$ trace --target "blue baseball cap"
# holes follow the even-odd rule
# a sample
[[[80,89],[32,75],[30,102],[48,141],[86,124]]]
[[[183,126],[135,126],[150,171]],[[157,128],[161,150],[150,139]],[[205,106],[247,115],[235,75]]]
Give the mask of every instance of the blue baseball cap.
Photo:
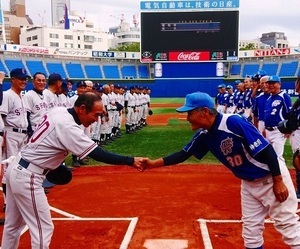
[[[86,87],[87,85],[85,81],[79,81],[78,83],[77,81],[76,87],[78,88],[83,86]]]
[[[207,107],[210,108],[214,108],[214,102],[211,96],[210,96],[206,93],[200,92],[196,92],[194,93],[188,94],[185,99],[185,103],[183,106],[176,109],[177,112],[187,112],[193,110],[197,108]]]
[[[273,76],[269,76],[266,82],[268,83],[271,82],[281,82],[281,81],[280,77],[279,77],[275,75],[271,75]]]
[[[225,88],[227,86],[225,84],[222,84],[218,85],[218,88]]]
[[[229,85],[228,86],[227,84],[226,89],[233,89],[233,86]]]
[[[30,77],[27,73],[25,69],[21,68],[16,68],[10,71],[10,75],[11,79],[13,77],[23,79],[30,78]]]
[[[241,80],[235,80],[235,85],[239,85],[237,84],[242,83]]]

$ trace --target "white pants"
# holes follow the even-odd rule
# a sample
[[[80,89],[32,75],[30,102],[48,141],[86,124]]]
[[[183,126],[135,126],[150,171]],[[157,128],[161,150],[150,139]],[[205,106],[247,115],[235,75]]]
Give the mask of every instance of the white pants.
[[[278,157],[284,160],[283,155],[284,151],[284,147],[286,140],[286,138],[284,134],[282,133],[277,129],[272,131],[266,130],[266,139],[270,142],[274,149]]]
[[[290,136],[290,143],[293,153],[294,153],[298,150],[300,149],[300,130],[298,129],[294,131],[293,131]]]
[[[300,228],[299,217],[296,213],[298,206],[295,189],[290,175],[284,161],[279,159],[281,173],[284,183],[289,191],[289,197],[285,202],[281,203],[275,197],[273,190],[273,180],[271,175],[258,180],[259,181],[248,181],[242,180],[241,189],[242,211],[242,216],[243,226],[242,235],[244,239],[245,247],[254,248],[261,246],[264,242],[263,240],[264,220],[268,214],[275,221],[274,226],[277,231],[282,235],[284,242],[292,248],[296,249],[300,249]]]
[[[17,249],[21,233],[26,224],[29,228],[31,239],[31,249],[48,249],[53,232],[54,227],[51,218],[50,210],[46,195],[42,186],[45,176],[34,173],[18,165],[20,157],[18,155],[15,160],[10,165],[7,170],[7,184],[5,222],[2,240],[2,249]]]

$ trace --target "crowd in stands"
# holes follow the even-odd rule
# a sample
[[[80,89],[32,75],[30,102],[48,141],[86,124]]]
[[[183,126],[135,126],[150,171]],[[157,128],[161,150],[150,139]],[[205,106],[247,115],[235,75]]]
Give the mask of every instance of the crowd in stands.
[[[264,70],[260,70],[255,74],[250,76],[246,76],[243,81],[237,79],[234,83],[234,86],[222,84],[218,86],[218,93],[215,99],[215,104],[218,111],[222,113],[236,113],[245,117],[248,121],[253,123],[272,145],[280,160],[284,160],[284,148],[287,138],[289,138],[293,153],[296,153],[300,146],[300,130],[298,129],[292,132],[290,135],[284,134],[278,129],[279,122],[288,119],[292,106],[292,101],[290,96],[286,92],[281,90],[281,80],[279,76],[273,75],[268,75]],[[297,172],[296,178],[297,192],[297,197],[300,198],[300,172]],[[300,83],[300,79],[298,78],[295,84]]]

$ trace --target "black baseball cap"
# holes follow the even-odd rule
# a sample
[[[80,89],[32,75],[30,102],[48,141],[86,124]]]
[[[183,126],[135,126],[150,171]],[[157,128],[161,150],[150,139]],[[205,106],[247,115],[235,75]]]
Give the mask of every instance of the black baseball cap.
[[[11,79],[13,77],[23,79],[30,78],[30,76],[28,75],[26,70],[22,68],[16,68],[10,71],[10,75]]]

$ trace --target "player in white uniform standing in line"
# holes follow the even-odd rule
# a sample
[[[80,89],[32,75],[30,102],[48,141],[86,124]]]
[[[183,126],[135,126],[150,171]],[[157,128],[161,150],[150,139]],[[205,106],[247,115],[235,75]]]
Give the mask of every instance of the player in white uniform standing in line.
[[[136,103],[136,99],[133,95],[134,91],[134,87],[132,85],[129,90],[129,91],[126,92],[124,97],[125,103],[124,101],[125,111],[125,120],[126,118],[125,125],[127,135],[132,133],[135,120]]]
[[[101,96],[104,109],[104,112],[101,119],[102,120],[100,130],[100,144],[101,146],[111,141],[110,138],[111,128],[109,124],[109,116],[108,112],[109,100],[108,95],[110,92],[110,88],[108,84],[104,84],[102,88],[103,92]]]
[[[44,115],[48,109],[48,105],[43,94],[43,92],[46,86],[46,75],[40,72],[38,72],[33,75],[33,79],[32,83],[33,85],[33,89],[29,91],[25,94],[23,98],[25,107],[27,112],[28,124],[28,136],[29,138],[32,134],[36,126]]]
[[[119,112],[118,112],[116,104],[117,100],[117,94],[115,93],[114,84],[110,84],[110,92],[108,95],[109,103],[107,107],[108,109],[109,118],[110,132],[110,138],[111,140],[115,140],[116,136],[115,137],[118,126],[118,120],[119,120],[118,116]]]
[[[62,107],[59,107],[49,111],[41,121],[28,143],[19,153],[8,169],[7,176],[7,218],[5,222],[1,248],[4,249],[14,249],[18,248],[21,232],[27,224],[31,237],[31,248],[48,249],[54,229],[48,202],[43,190],[42,185],[48,170],[55,169],[67,156],[69,151],[79,156],[81,159],[88,156],[96,160],[111,164],[130,165],[141,170],[146,159],[137,157],[124,156],[111,153],[103,150],[87,136],[84,133],[80,126],[81,124],[87,127],[96,121],[103,112],[103,105],[99,96],[94,93],[88,92],[79,96],[75,103],[74,108],[67,109]]]
[[[5,127],[4,141],[5,147],[4,147],[6,158],[17,155],[21,148],[26,144],[27,140],[27,126],[28,128],[27,113],[23,101],[22,92],[26,87],[28,78],[30,78],[25,69],[19,68],[11,70],[10,74],[11,82],[11,88],[3,93],[3,99],[2,104],[0,107],[0,113],[3,119]],[[9,165],[4,165],[4,171],[2,181],[3,192],[6,197],[6,172]]]

